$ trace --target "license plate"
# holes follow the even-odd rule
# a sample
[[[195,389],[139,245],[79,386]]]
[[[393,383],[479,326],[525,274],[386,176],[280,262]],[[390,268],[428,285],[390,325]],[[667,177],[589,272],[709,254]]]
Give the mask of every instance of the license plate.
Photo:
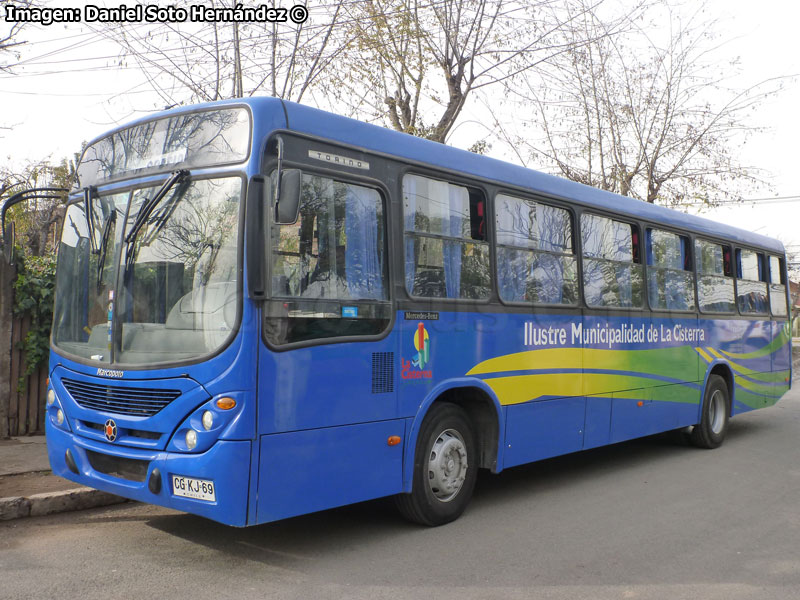
[[[192,478],[176,475],[172,475],[173,495],[213,502],[216,500],[215,495],[215,489],[213,481]]]

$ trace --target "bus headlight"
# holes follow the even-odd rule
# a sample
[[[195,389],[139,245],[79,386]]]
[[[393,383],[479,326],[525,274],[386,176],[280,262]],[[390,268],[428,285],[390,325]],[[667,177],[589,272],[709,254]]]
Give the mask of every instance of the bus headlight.
[[[53,389],[49,387],[46,396],[46,406],[45,411],[46,417],[52,425],[66,431],[70,431],[70,427],[67,420],[65,412],[62,407],[59,398]]]
[[[210,431],[213,426],[214,418],[212,411],[204,411],[202,418],[202,424],[206,431]]]
[[[194,408],[184,419],[167,445],[166,450],[170,452],[182,452],[203,453],[210,449],[217,441],[226,439],[239,440],[249,438],[251,429],[254,429],[254,423],[239,419],[246,405],[244,401],[245,392],[237,391],[213,396]],[[56,406],[60,403],[57,397]]]

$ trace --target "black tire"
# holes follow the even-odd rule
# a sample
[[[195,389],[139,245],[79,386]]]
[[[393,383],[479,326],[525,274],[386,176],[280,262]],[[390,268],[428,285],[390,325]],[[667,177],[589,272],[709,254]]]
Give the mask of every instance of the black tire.
[[[433,405],[424,419],[417,440],[412,481],[412,493],[395,496],[396,505],[403,516],[410,521],[429,526],[443,525],[456,519],[463,513],[472,496],[477,475],[477,452],[473,428],[465,412],[456,404],[441,402]]]
[[[690,436],[691,442],[698,447],[709,449],[717,448],[723,443],[728,427],[728,423],[730,412],[730,395],[726,381],[720,375],[710,375],[704,395],[701,419],[700,423],[694,426]]]

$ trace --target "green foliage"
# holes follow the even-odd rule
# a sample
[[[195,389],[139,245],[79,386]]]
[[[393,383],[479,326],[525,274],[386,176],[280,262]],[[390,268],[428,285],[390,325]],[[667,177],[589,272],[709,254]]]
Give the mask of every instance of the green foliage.
[[[52,255],[38,257],[25,254],[17,247],[17,264],[18,274],[14,284],[14,314],[30,318],[30,327],[25,339],[19,343],[19,348],[24,351],[26,360],[26,371],[20,374],[18,389],[24,390],[27,377],[33,374],[39,367],[47,361],[49,354],[49,340],[53,314],[53,308],[56,266],[56,258]]]

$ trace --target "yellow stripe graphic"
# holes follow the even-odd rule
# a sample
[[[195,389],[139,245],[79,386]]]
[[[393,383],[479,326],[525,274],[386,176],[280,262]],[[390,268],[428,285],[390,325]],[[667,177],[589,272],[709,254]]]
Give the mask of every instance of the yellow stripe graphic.
[[[581,385],[581,377],[572,377],[562,374],[542,374],[511,376],[486,379],[485,383],[494,391],[502,405],[513,405],[535,400],[544,397],[558,398],[562,397],[597,396],[608,394],[621,395],[626,399],[647,400],[668,400],[674,402],[698,403],[699,392],[691,387],[679,385],[664,385],[655,388],[649,387],[651,380],[628,375],[586,373],[582,375],[583,385]]]
[[[709,363],[713,362],[713,358],[701,348],[698,347],[694,350],[708,363]]]

